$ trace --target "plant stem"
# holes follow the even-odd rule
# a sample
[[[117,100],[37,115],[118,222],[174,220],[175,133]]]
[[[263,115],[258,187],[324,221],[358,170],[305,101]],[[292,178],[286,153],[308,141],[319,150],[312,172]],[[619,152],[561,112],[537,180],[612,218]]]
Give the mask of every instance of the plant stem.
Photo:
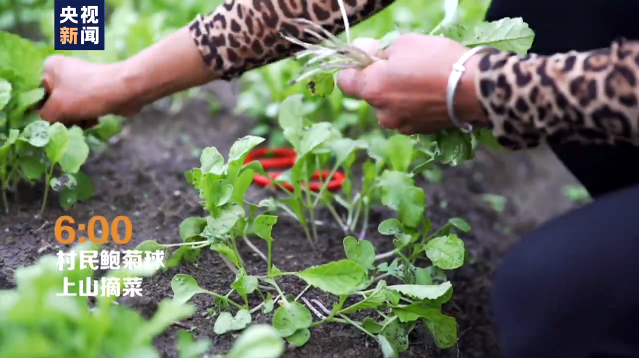
[[[336,221],[336,223],[340,226],[346,236],[348,234],[349,230],[348,226],[344,224],[344,223],[339,216],[336,211],[334,207],[330,202],[326,202],[325,204],[327,208],[333,217]]]
[[[227,302],[227,303],[231,304],[240,310],[245,309],[245,307],[235,302],[231,299],[225,296],[219,294],[212,291],[207,291],[207,293],[208,293],[215,297]]]
[[[7,197],[6,190],[5,188],[2,188],[2,198],[5,210],[6,213],[9,214],[9,208],[8,201]]]
[[[245,266],[242,258],[237,247],[236,240],[235,236],[234,238],[231,239],[232,247],[236,256],[237,257],[239,262],[238,263],[243,267],[240,267],[244,269]]]
[[[399,253],[398,252],[397,250],[392,250],[375,256],[375,259],[376,261],[385,259],[393,256]]]
[[[364,219],[362,224],[361,231],[359,235],[359,239],[362,240],[365,238],[368,226],[368,224],[370,213],[370,208],[369,204],[365,201]]]
[[[307,290],[310,289],[311,285],[307,285],[305,289],[299,294],[298,295],[297,297],[296,295],[295,301],[299,300],[300,296],[301,298],[303,294],[306,293]]]
[[[372,338],[377,341],[377,337],[372,334],[364,329],[360,324],[351,320],[346,316],[342,314],[338,315],[346,322],[352,325],[361,331],[365,333]]]
[[[160,244],[161,247],[165,248],[182,246],[186,246],[190,245],[195,246],[197,245],[198,246],[202,244],[207,244],[208,246],[208,240],[204,240],[206,241],[189,242],[170,244]]]
[[[245,236],[243,236],[243,240],[245,244],[259,256],[265,261],[268,261],[267,257]]]
[[[55,166],[56,165],[52,164],[50,170],[46,173],[45,178],[45,189],[43,201],[40,213],[41,214],[43,213],[46,207],[47,203],[48,196],[50,184],[49,183],[53,174],[53,171]]]
[[[267,273],[268,277],[271,277],[272,263],[272,240],[268,242],[267,243]]]

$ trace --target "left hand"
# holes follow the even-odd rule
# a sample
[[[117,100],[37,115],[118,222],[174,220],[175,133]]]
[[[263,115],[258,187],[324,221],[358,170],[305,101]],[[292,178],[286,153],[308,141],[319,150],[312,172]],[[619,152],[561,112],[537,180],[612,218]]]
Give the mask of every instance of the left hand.
[[[353,44],[370,54],[382,59],[362,70],[350,69],[339,71],[338,85],[346,95],[357,97],[364,100],[374,107],[381,127],[390,129],[396,129],[405,134],[429,133],[441,129],[453,127],[446,105],[446,95],[449,77],[453,66],[469,49],[457,42],[443,37],[414,34],[406,34],[395,40],[388,48],[381,50],[379,41],[368,39],[355,40]],[[486,122],[476,92],[474,78],[480,58],[476,55],[465,63],[466,70],[457,88],[455,99],[455,114],[462,122]]]

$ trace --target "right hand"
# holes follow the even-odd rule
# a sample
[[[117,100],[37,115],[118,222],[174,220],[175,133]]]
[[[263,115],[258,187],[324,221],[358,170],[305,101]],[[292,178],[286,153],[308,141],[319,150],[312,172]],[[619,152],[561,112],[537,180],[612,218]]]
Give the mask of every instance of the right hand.
[[[60,122],[71,124],[89,121],[94,121],[99,117],[109,114],[128,116],[135,114],[141,110],[143,105],[134,100],[123,80],[124,69],[122,63],[105,64],[91,63],[81,59],[56,55],[48,58],[45,63],[44,79],[43,84],[47,94],[47,98],[39,112],[42,119],[51,122]]]

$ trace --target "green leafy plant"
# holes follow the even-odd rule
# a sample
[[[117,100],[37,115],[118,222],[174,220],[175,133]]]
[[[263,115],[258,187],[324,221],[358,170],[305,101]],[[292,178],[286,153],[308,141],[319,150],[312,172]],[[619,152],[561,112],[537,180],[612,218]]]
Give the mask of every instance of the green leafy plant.
[[[20,182],[35,183],[44,178],[45,188],[42,210],[46,207],[49,188],[60,192],[59,199],[61,207],[69,208],[78,201],[85,200],[91,196],[93,189],[89,178],[79,170],[88,158],[91,146],[100,146],[120,131],[120,118],[110,116],[101,118],[98,125],[86,131],[77,126],[68,128],[59,123],[51,124],[41,119],[34,109],[44,98],[46,92],[40,87],[42,68],[44,59],[54,52],[51,48],[33,43],[16,35],[0,31],[0,47],[4,48],[0,56],[0,179],[5,210],[10,211],[6,193],[10,190],[15,191]]]
[[[93,272],[89,267],[80,269],[80,260],[78,255],[74,269],[58,270],[58,259],[51,254],[40,258],[34,265],[17,269],[15,274],[17,286],[14,290],[0,290],[0,356],[5,357],[80,356],[85,357],[108,356],[114,357],[139,356],[159,357],[152,344],[154,337],[178,320],[191,316],[195,310],[192,305],[171,300],[162,301],[153,317],[149,320],[144,320],[137,312],[115,303],[116,296],[97,295],[95,305],[90,305],[88,297],[80,295],[78,282],[92,282]],[[111,271],[106,274],[105,278],[146,277],[150,276],[160,267],[157,262],[149,261],[136,268]],[[74,296],[59,296],[66,279],[77,284],[67,291]],[[73,250],[96,250],[98,246],[92,245],[75,246]]]

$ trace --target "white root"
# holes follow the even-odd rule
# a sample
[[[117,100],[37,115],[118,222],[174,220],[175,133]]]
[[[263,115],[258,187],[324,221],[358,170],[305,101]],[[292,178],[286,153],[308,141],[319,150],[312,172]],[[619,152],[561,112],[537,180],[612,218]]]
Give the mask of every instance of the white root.
[[[313,56],[302,68],[299,76],[290,82],[290,84],[298,83],[320,73],[343,69],[356,68],[364,68],[370,65],[379,59],[354,46],[351,45],[350,32],[350,27],[345,7],[342,0],[338,0],[342,17],[344,21],[347,43],[344,42],[318,24],[306,19],[300,18],[293,20],[298,23],[311,26],[303,31],[319,41],[319,44],[309,43],[302,41],[287,34],[281,33],[282,37],[288,41],[305,49],[299,52],[295,56],[298,60],[309,56]]]

